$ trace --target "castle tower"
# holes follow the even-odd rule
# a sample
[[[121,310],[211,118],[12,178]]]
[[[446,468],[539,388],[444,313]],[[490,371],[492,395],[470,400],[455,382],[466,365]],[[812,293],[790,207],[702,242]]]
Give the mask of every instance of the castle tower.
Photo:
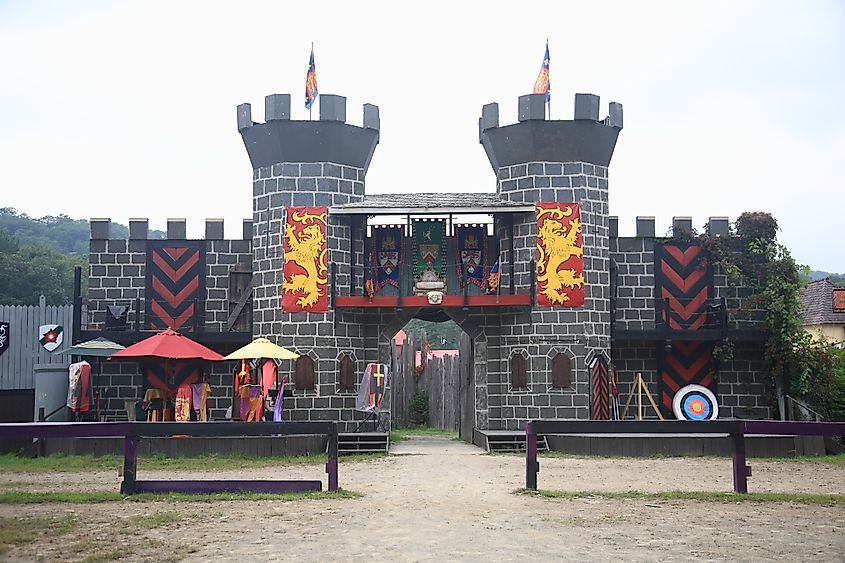
[[[379,139],[379,114],[377,106],[364,104],[362,128],[346,123],[346,98],[341,96],[320,94],[320,119],[315,121],[295,121],[290,119],[290,95],[273,94],[265,98],[265,123],[253,123],[249,103],[237,107],[237,123],[253,168],[253,337],[266,337],[311,358],[313,365],[303,368],[313,374],[313,381],[295,382],[293,372],[287,389],[293,389],[294,401],[284,404],[294,420],[341,420],[354,410],[355,397],[352,391],[338,396],[338,364],[347,356],[356,376],[364,369],[363,345],[364,328],[358,324],[342,322],[330,299],[328,313],[287,313],[281,307],[284,262],[283,241],[287,208],[291,206],[326,207],[361,201],[364,196],[365,176]],[[352,229],[361,227],[348,216],[333,216],[329,213],[327,226],[328,264],[348,265],[363,249],[352,246]],[[349,268],[339,268],[328,286],[350,286]]]
[[[490,410],[501,413],[501,429],[519,429],[528,418],[593,418],[591,399],[592,393],[590,371],[594,358],[610,359],[610,290],[608,188],[608,168],[622,124],[622,105],[615,102],[609,105],[610,116],[599,121],[599,97],[591,94],[576,94],[574,120],[546,121],[544,94],[520,96],[518,123],[500,128],[498,105],[494,103],[483,106],[479,127],[480,140],[497,177],[497,192],[502,200],[531,204],[541,202],[579,203],[582,226],[584,281],[584,305],[576,307],[532,305],[530,310],[513,312],[502,316],[498,367],[488,373]],[[530,293],[536,284],[537,236],[537,217],[533,212],[500,217],[495,230],[501,242],[502,292]],[[568,387],[556,387],[551,374],[557,357],[570,366],[571,380]],[[513,383],[515,361],[525,367],[525,382]]]

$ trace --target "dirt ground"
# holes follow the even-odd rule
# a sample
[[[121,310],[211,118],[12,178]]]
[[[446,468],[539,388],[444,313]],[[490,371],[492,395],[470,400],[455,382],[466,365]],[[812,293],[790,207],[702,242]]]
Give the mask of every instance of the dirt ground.
[[[554,499],[512,494],[524,484],[524,457],[484,455],[478,448],[442,437],[424,437],[395,444],[388,458],[340,464],[340,487],[365,494],[362,498],[278,501],[184,502],[113,502],[96,504],[0,505],[0,518],[54,518],[73,516],[73,530],[62,535],[47,535],[0,555],[7,560],[250,560],[265,559],[299,561],[507,561],[511,560],[668,561],[699,560],[744,561],[845,561],[845,504],[831,506],[785,502],[762,502],[589,498]],[[539,478],[539,488],[572,491],[731,491],[731,459],[695,458],[639,459],[543,458]],[[845,495],[845,467],[811,462],[753,460],[749,491],[832,494]],[[118,475],[102,472],[91,474],[0,474],[0,488],[7,490],[117,491]],[[324,478],[322,465],[250,470],[250,478]],[[141,462],[138,479],[174,478],[173,474],[144,470]],[[244,478],[243,473],[214,471],[213,478]],[[212,473],[192,474],[196,478],[212,478]]]

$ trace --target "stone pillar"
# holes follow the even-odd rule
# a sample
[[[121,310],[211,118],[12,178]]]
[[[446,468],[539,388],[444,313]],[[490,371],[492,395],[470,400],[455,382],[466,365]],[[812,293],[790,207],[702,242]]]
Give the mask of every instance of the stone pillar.
[[[612,103],[612,115],[601,122],[598,118],[599,98],[591,94],[576,94],[575,119],[570,121],[548,121],[541,110],[543,94],[520,97],[519,123],[500,127],[496,103],[484,106],[479,124],[480,140],[497,177],[497,192],[503,200],[522,203],[551,202],[580,203],[585,277],[585,303],[583,307],[531,307],[530,311],[503,315],[501,343],[497,352],[490,346],[489,355],[500,359],[488,373],[489,403],[492,412],[501,407],[499,420],[490,419],[490,429],[522,429],[525,422],[539,412],[545,418],[589,418],[590,397],[588,363],[595,354],[602,354],[610,360],[610,293],[609,235],[611,227],[608,205],[608,168],[622,124],[622,106]],[[509,288],[512,265],[516,293],[529,293],[537,271],[531,269],[531,261],[537,259],[536,217],[533,212],[513,216],[513,228],[504,220],[499,220],[496,229],[502,243],[503,291]],[[551,360],[559,353],[567,354],[572,363],[572,389],[554,389],[551,380]],[[527,389],[512,389],[510,383],[510,358],[514,353],[527,356]]]
[[[346,98],[321,93],[320,121],[295,121],[290,119],[289,94],[267,96],[265,105],[268,118],[267,123],[252,123],[249,104],[238,105],[238,127],[253,167],[253,203],[252,236],[254,284],[253,303],[253,337],[265,337],[314,359],[316,389],[312,391],[294,391],[295,403],[290,401],[292,420],[340,420],[354,408],[354,394],[338,395],[338,359],[347,353],[355,360],[356,374],[365,368],[364,327],[348,318],[339,317],[330,299],[328,313],[286,313],[281,310],[283,275],[283,235],[287,206],[330,206],[361,201],[364,196],[365,176],[379,139],[378,107],[368,104],[364,105],[364,128],[346,124]],[[338,287],[348,287],[351,256],[350,216],[332,216],[330,211],[327,230],[328,262],[336,266]],[[281,367],[293,375],[293,363]],[[370,348],[378,348],[373,337]]]

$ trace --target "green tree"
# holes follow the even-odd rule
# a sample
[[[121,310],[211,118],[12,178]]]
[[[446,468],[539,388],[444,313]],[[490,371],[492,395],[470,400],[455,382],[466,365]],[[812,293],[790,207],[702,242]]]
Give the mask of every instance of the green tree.
[[[39,296],[43,294],[49,304],[62,304],[72,302],[73,292],[73,271],[75,266],[81,266],[87,270],[87,257],[73,256],[66,256],[46,246],[32,245],[22,245],[6,231],[0,228],[0,303],[11,305],[38,305]]]

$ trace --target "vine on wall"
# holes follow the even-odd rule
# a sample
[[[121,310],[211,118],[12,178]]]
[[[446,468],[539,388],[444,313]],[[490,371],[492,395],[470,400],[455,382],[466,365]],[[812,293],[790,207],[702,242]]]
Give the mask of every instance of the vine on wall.
[[[754,294],[748,298],[756,301],[763,309],[768,333],[765,349],[765,366],[769,381],[769,389],[774,397],[778,386],[792,395],[805,400],[830,420],[845,417],[845,353],[824,342],[816,342],[801,328],[800,291],[804,283],[801,276],[802,269],[793,258],[787,248],[776,241],[778,223],[770,214],[763,212],[746,212],[741,215],[731,229],[730,236],[712,236],[708,231],[700,235],[685,233],[673,234],[673,238],[687,241],[695,240],[708,250],[712,260],[727,277],[732,285],[749,288]],[[719,363],[732,360],[734,347],[732,341],[724,341],[715,347],[714,359]]]

